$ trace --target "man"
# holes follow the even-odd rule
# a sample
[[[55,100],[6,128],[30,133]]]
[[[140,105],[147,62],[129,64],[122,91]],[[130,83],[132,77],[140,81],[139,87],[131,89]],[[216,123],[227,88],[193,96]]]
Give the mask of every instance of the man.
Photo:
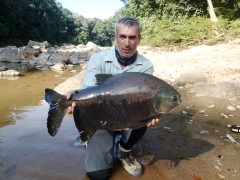
[[[139,72],[153,74],[153,66],[151,62],[137,52],[137,47],[141,39],[141,26],[138,20],[132,17],[125,17],[118,20],[115,27],[115,38],[117,45],[116,47],[93,55],[89,61],[88,66],[83,81],[82,89],[95,85],[96,81],[95,76],[97,74],[114,74],[128,72]],[[104,180],[109,179],[112,170],[113,162],[113,149],[116,131],[98,130],[88,142],[85,166],[88,177],[92,180]],[[126,171],[134,176],[140,176],[143,172],[141,164],[130,153],[132,148],[144,134],[147,128],[158,123],[160,119],[154,119],[145,127],[138,129],[132,131],[128,141],[124,143],[120,140],[117,151],[117,157],[121,162]],[[74,109],[75,105],[74,102],[67,112],[72,113]],[[70,98],[71,94],[68,94],[68,98]]]

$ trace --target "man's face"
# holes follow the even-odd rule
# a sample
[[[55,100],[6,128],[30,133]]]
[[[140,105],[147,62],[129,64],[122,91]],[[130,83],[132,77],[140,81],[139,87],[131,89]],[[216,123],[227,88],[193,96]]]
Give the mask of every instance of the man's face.
[[[140,43],[141,38],[138,32],[138,28],[136,26],[130,27],[126,26],[122,24],[121,23],[118,27],[118,32],[119,33],[115,34],[115,40],[116,40],[119,52],[119,55],[120,53],[121,57],[126,58],[131,57],[135,52],[139,43]]]

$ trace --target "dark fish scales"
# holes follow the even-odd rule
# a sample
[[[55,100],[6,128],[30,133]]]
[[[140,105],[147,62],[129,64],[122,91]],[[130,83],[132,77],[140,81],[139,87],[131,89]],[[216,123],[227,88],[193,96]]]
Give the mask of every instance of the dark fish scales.
[[[115,130],[124,129],[134,129],[145,126],[151,120],[157,117],[161,114],[168,112],[178,105],[181,101],[181,94],[166,82],[154,76],[148,74],[136,72],[127,72],[111,76],[113,75],[96,75],[98,85],[87,88],[74,95],[71,100],[67,100],[66,97],[51,89],[45,89],[45,100],[49,103],[50,107],[48,114],[47,125],[49,134],[55,136],[60,126],[68,106],[74,101],[77,103],[73,113],[75,124],[81,136],[83,141],[87,140],[94,134],[97,129]]]

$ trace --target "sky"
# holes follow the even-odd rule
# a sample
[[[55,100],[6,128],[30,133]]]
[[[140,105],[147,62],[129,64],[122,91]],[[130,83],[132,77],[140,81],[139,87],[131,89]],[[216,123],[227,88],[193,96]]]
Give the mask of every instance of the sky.
[[[73,12],[83,16],[86,18],[93,18],[95,17],[101,19],[107,19],[112,16],[114,15],[114,13],[124,6],[123,2],[120,0],[56,0],[62,4],[63,8],[65,8]]]

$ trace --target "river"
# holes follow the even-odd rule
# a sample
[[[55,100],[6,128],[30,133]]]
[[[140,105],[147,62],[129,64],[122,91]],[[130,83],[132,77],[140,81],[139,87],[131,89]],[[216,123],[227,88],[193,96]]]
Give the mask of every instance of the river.
[[[0,119],[0,179],[76,179],[77,176],[81,180],[85,175],[84,168],[76,165],[79,161],[84,162],[84,155],[85,151],[79,151],[77,147],[72,146],[72,142],[78,134],[72,120],[66,121],[63,130],[63,131],[68,132],[73,128],[72,133],[63,133],[55,138],[50,137],[47,132],[46,121],[48,110],[48,106],[44,100],[44,88],[53,88],[57,85],[65,80],[69,77],[75,75],[69,70],[61,72],[47,71],[33,71],[26,73],[22,76],[8,79],[0,79],[0,104],[1,102],[0,111],[1,114]],[[72,164],[65,163],[67,159],[71,159]],[[66,150],[70,148],[71,154]],[[71,117],[67,117],[64,119],[71,119]],[[54,154],[58,156],[53,156]]]
[[[19,77],[14,77],[7,79],[0,79],[0,93],[1,91],[0,100],[1,105],[0,112],[1,115],[0,120],[0,127],[2,127],[10,124],[14,124],[17,120],[21,120],[25,117],[21,117],[21,113],[25,111],[30,111],[32,107],[38,106],[42,103],[44,96],[44,89],[48,87],[49,88],[53,88],[57,85],[65,80],[69,77],[75,75],[69,70],[67,71],[62,71],[58,72],[52,71],[31,71]]]

